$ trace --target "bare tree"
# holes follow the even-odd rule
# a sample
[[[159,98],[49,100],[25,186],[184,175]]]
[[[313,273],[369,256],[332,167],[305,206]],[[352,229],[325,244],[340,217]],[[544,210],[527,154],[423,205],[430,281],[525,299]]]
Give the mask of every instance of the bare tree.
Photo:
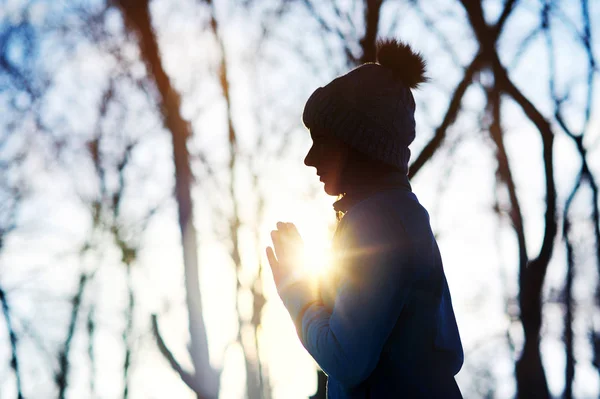
[[[35,37],[33,27],[25,21],[17,25],[0,23],[0,95],[4,92],[9,93],[9,105],[11,109],[6,109],[1,122],[0,131],[0,269],[4,270],[2,256],[7,238],[18,229],[17,219],[20,207],[28,194],[26,182],[26,174],[23,170],[23,166],[28,158],[24,138],[17,135],[12,130],[17,130],[23,122],[23,116],[27,114],[27,102],[34,102],[42,89],[41,85],[36,85],[31,77],[32,72],[26,65],[33,56],[35,45]],[[19,335],[15,323],[15,317],[8,293],[0,280],[0,305],[2,309],[2,313],[9,339],[10,355],[10,367],[14,373],[17,398],[24,399],[24,386],[19,357]],[[22,60],[15,60],[9,52],[9,45],[20,41],[24,48]]]
[[[15,176],[9,176],[9,174],[14,173],[15,164],[21,164],[20,155],[16,158],[4,159],[0,156],[0,192],[0,226],[0,266],[2,263],[1,257],[5,239],[17,228],[16,221],[18,207],[22,201],[23,191],[19,186],[19,179],[16,179],[15,185]],[[14,372],[17,391],[17,397],[20,399],[24,398],[19,364],[18,349],[18,336],[16,331],[11,313],[11,308],[7,294],[0,284],[0,304],[10,342],[11,353],[10,366]],[[14,137],[0,135],[0,155],[3,151],[2,148],[8,145],[8,141],[14,138]]]
[[[547,266],[564,246],[554,244],[562,237],[566,253],[564,291],[565,397],[573,397],[576,368],[575,344],[582,334],[574,326],[588,311],[577,306],[575,284],[595,264],[600,274],[600,235],[597,172],[593,170],[593,101],[597,64],[594,53],[592,8],[587,0],[576,3],[581,15],[566,15],[564,2],[549,0],[531,3],[507,0],[492,6],[478,1],[409,0],[402,2],[379,0],[317,2],[312,0],[258,2],[202,0],[194,3],[208,18],[199,22],[217,50],[210,61],[219,92],[215,98],[223,105],[227,162],[222,165],[211,164],[204,150],[190,147],[191,137],[205,137],[194,131],[181,109],[183,93],[173,86],[178,76],[167,74],[165,54],[159,47],[158,16],[150,14],[150,1],[117,0],[94,6],[70,2],[56,12],[69,18],[54,18],[41,26],[30,23],[29,0],[21,18],[0,22],[0,102],[9,97],[10,112],[0,122],[0,262],[5,240],[15,232],[17,210],[24,197],[22,153],[6,153],[8,139],[26,143],[23,133],[32,131],[52,138],[53,150],[68,157],[77,154],[91,163],[96,194],[81,199],[94,223],[88,240],[79,250],[81,254],[116,249],[121,258],[126,298],[118,317],[126,321],[118,330],[123,351],[123,398],[133,393],[130,383],[134,367],[139,296],[135,289],[141,232],[156,209],[150,207],[142,219],[132,222],[123,205],[130,187],[126,177],[138,144],[109,112],[110,107],[127,108],[118,93],[126,86],[142,92],[170,135],[175,172],[175,194],[184,263],[187,312],[193,370],[183,368],[161,336],[156,315],[152,317],[153,338],[170,365],[199,398],[217,398],[221,371],[210,366],[199,276],[198,225],[194,226],[194,189],[208,187],[201,192],[216,220],[212,227],[232,262],[237,280],[235,284],[237,333],[233,343],[243,348],[247,396],[251,399],[271,396],[268,366],[260,356],[259,330],[264,306],[261,225],[270,195],[263,187],[261,161],[288,156],[294,150],[292,133],[299,130],[298,111],[301,97],[287,88],[274,88],[273,99],[258,97],[264,89],[255,75],[277,73],[285,78],[290,54],[303,64],[294,73],[314,73],[306,79],[331,77],[363,62],[375,61],[375,39],[395,35],[410,23],[402,12],[413,17],[411,22],[452,65],[455,76],[436,103],[437,114],[429,114],[427,100],[420,109],[435,121],[430,136],[413,159],[409,174],[414,179],[461,145],[461,121],[474,118],[484,143],[491,147],[496,169],[488,171],[495,181],[495,204],[491,204],[499,221],[508,220],[519,250],[510,262],[518,266],[517,291],[505,290],[509,317],[523,326],[524,343],[507,333],[488,338],[490,342],[507,342],[506,350],[516,363],[514,371],[518,397],[550,397],[539,342],[545,338],[543,328]],[[39,54],[36,43],[44,32],[61,32],[56,41],[71,52],[82,42],[116,61],[117,67],[106,74],[110,83],[102,88],[94,121],[77,131],[47,123],[47,110],[42,108],[47,90],[55,87],[47,70],[35,62]],[[98,270],[83,266],[73,276],[74,288],[63,305],[67,312],[57,350],[49,356],[59,398],[68,396],[78,334],[87,331],[91,395],[100,386],[95,380],[96,333],[102,326],[94,290]],[[529,193],[518,185],[524,172],[515,166],[508,137],[515,128],[513,108],[524,123],[533,126],[543,150],[538,160],[543,167],[543,233],[538,237],[526,228]],[[256,29],[260,37],[241,69],[258,71],[251,78],[255,96],[250,114],[256,119],[253,148],[244,148],[246,126],[237,123],[236,83],[240,55],[229,47],[228,24],[232,8],[241,4],[251,17],[241,29]],[[15,375],[19,398],[29,394],[28,359],[23,357],[24,339],[31,338],[43,351],[50,337],[34,338],[35,329],[20,317],[10,289],[0,280],[0,302],[9,332],[10,372]],[[517,77],[519,60],[533,57],[526,51],[540,40],[550,62],[539,66],[549,71],[548,93],[535,92]],[[564,200],[556,192],[558,167],[551,162],[558,151],[553,142],[561,134],[572,142],[581,165]],[[557,65],[565,50],[556,45],[557,32],[571,32],[571,43],[585,55],[584,80]],[[474,391],[493,396],[493,370],[481,359],[466,365],[464,373],[475,376]],[[254,233],[258,270],[247,280],[249,265],[244,257],[248,230]],[[586,321],[594,364],[600,371],[600,328]],[[513,17],[519,13],[537,21],[531,31],[515,39]],[[589,221],[577,218],[581,200],[589,187],[591,208]],[[114,37],[106,29],[115,13],[125,21],[124,32]],[[127,58],[146,65],[141,78],[128,75]],[[459,20],[469,30],[457,35],[444,29],[444,22]],[[325,397],[326,375],[318,371],[318,388],[314,398]],[[252,294],[252,315],[249,319],[239,301]],[[249,198],[257,205],[249,211],[253,219],[249,221],[240,205]],[[485,99],[475,104],[464,101],[474,89]],[[272,45],[285,47],[285,56],[267,53]],[[577,232],[590,230],[590,241],[577,242]],[[600,310],[600,283],[596,282],[595,311]],[[582,254],[593,248],[595,262],[584,261]],[[259,119],[270,112],[276,115],[272,124]],[[542,245],[534,254],[528,244],[539,241]],[[466,350],[486,352],[477,342]],[[139,51],[139,60],[130,52],[132,43]],[[113,139],[111,152],[101,145]],[[67,114],[51,110],[59,120]],[[278,139],[280,147],[266,149]],[[434,15],[434,8],[447,8]],[[436,91],[442,86],[433,82]]]
[[[202,314],[202,303],[199,282],[197,235],[193,220],[193,201],[191,193],[192,178],[187,141],[192,132],[189,123],[182,117],[180,109],[181,100],[164,69],[154,31],[152,27],[148,1],[130,1],[126,0],[118,2],[128,29],[138,37],[141,56],[159,92],[158,102],[164,118],[164,122],[172,137],[173,149],[173,156],[175,164],[175,190],[179,216],[179,224],[182,237],[182,243],[185,272],[185,281],[190,333],[190,353],[194,367],[194,373],[187,372],[181,367],[158,335],[159,346],[173,367],[180,375],[183,381],[201,398],[216,398],[219,390],[219,373],[210,366],[206,330]],[[154,329],[158,333],[158,327]]]
[[[563,227],[562,231],[566,249],[567,259],[567,270],[564,291],[565,308],[564,335],[566,359],[564,398],[573,398],[573,384],[575,373],[575,363],[573,322],[576,310],[573,295],[573,284],[575,277],[576,260],[573,239],[571,233],[574,222],[569,214],[574,199],[584,184],[588,185],[591,190],[591,221],[593,232],[593,246],[595,250],[595,263],[600,276],[600,224],[598,196],[598,183],[588,163],[588,146],[584,141],[586,133],[590,131],[590,123],[593,93],[597,64],[592,47],[592,41],[589,5],[588,0],[580,0],[582,32],[575,30],[574,34],[584,50],[587,61],[585,82],[586,88],[585,102],[581,110],[583,114],[583,121],[579,129],[573,128],[564,109],[571,96],[571,88],[566,88],[565,92],[559,94],[557,86],[557,78],[556,57],[552,35],[552,20],[564,18],[561,14],[559,4],[553,1],[546,2],[543,12],[540,32],[544,37],[547,51],[549,58],[551,75],[549,82],[549,88],[554,106],[554,116],[559,127],[575,144],[581,163],[581,167],[576,179],[575,183],[566,200],[563,212]],[[590,326],[592,338],[594,336],[594,326]],[[592,349],[597,350],[592,339]],[[596,294],[596,306],[600,303]]]

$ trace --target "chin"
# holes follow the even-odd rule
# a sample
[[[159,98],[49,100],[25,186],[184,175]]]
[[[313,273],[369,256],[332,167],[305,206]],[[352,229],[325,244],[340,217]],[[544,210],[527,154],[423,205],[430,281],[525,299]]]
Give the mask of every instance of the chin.
[[[331,196],[336,196],[340,194],[338,187],[335,187],[337,186],[326,183],[325,182],[324,189],[325,193]]]

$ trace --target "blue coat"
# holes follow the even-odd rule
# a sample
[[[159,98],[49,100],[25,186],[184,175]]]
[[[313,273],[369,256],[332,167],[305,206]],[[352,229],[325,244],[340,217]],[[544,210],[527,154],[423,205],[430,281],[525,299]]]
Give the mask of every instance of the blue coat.
[[[280,294],[294,321],[302,344],[328,376],[327,399],[398,398],[462,398],[454,377],[463,364],[463,352],[439,250],[430,226],[428,213],[420,204],[409,186],[396,184],[399,176],[392,176],[388,187],[363,196],[349,206],[335,233],[333,244],[340,261],[333,269],[335,291],[333,309],[329,309],[321,299],[307,293],[307,288],[299,284]]]

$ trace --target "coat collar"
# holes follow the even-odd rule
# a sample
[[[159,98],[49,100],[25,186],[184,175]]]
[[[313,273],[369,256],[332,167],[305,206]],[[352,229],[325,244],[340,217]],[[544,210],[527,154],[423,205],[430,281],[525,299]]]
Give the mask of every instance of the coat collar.
[[[408,191],[412,191],[410,183],[406,174],[398,171],[387,174],[377,179],[366,184],[354,187],[353,190],[347,193],[339,200],[333,203],[334,210],[337,212],[346,212],[355,204],[381,191],[392,189],[404,189]]]

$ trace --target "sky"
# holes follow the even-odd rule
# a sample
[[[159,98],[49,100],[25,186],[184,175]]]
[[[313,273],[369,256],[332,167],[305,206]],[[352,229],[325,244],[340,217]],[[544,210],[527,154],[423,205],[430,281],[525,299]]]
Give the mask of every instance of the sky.
[[[449,131],[448,143],[458,143],[453,149],[443,148],[412,182],[414,192],[430,214],[432,227],[438,239],[468,362],[456,378],[463,390],[471,386],[473,375],[485,372],[484,364],[496,378],[498,399],[514,395],[513,366],[506,343],[506,330],[518,344],[522,335],[519,325],[506,318],[503,296],[516,294],[516,240],[506,220],[499,222],[492,210],[495,162],[489,140],[480,133],[476,111],[481,108],[482,91],[470,88],[462,104],[465,111]],[[296,222],[314,264],[325,266],[334,217],[331,205],[335,199],[324,194],[314,172],[301,163],[311,143],[299,120],[303,103],[313,90],[344,71],[340,59],[322,59],[319,74],[293,56],[293,44],[301,44],[312,57],[324,57],[319,46],[308,46],[315,22],[298,27],[297,14],[276,28],[290,48],[275,43],[262,48],[255,72],[247,66],[255,59],[257,29],[239,8],[218,7],[230,59],[235,122],[243,151],[254,152],[257,134],[266,126],[274,129],[266,146],[273,150],[282,139],[276,130],[293,125],[284,158],[260,158],[262,184],[268,191],[266,214],[260,225],[260,242],[254,243],[249,227],[245,227],[243,279],[248,282],[257,268],[256,251],[270,244],[267,236],[278,220]],[[41,336],[60,337],[67,314],[65,306],[81,265],[76,255],[68,252],[77,247],[90,229],[89,216],[75,192],[93,195],[93,187],[85,179],[91,167],[78,152],[68,162],[68,173],[57,166],[33,175],[34,187],[41,194],[30,200],[19,215],[25,229],[10,239],[2,256],[2,284],[18,287],[10,294],[22,319],[31,320]],[[137,329],[139,343],[132,380],[134,397],[193,397],[154,348],[152,336],[146,332],[149,312],[158,312],[161,331],[181,364],[192,367],[186,351],[187,335],[181,254],[175,204],[167,200],[140,240],[142,249],[134,271],[138,310]],[[204,152],[214,165],[221,166],[227,161],[224,108],[214,76],[218,52],[201,22],[205,16],[192,1],[173,2],[156,0],[151,7],[166,68],[183,97],[182,112],[191,120],[196,134],[189,148]],[[238,345],[228,346],[237,333],[234,266],[227,255],[228,241],[214,233],[213,203],[219,194],[213,186],[200,181],[193,194],[197,200],[196,224],[200,233],[201,288],[212,365],[223,369],[221,398],[241,398],[244,386],[243,358]],[[55,125],[64,127],[64,134],[87,130],[103,83],[112,65],[109,57],[90,44],[82,43],[71,53],[61,49],[49,35],[44,55],[50,68],[60,60],[56,82],[46,111]],[[123,132],[149,138],[135,156],[135,167],[127,179],[134,183],[125,207],[134,220],[144,206],[161,200],[173,182],[169,139],[143,93],[123,89],[127,110]],[[264,288],[268,301],[263,314],[261,355],[267,363],[275,398],[307,398],[316,388],[315,364],[301,344],[267,274]],[[544,199],[539,135],[512,103],[504,105],[507,146],[521,197],[530,254],[536,253],[541,243]],[[97,298],[99,321],[97,336],[97,382],[120,381],[120,371],[115,360],[123,356],[120,335],[124,322],[114,314],[122,311],[125,301],[124,273],[115,250],[102,249],[85,260],[84,268],[103,267],[89,293]],[[414,94],[417,101],[417,138],[410,149],[418,155],[447,106],[447,94],[460,78],[460,71],[423,30],[415,13],[402,4],[397,34],[423,51],[432,72],[432,82]],[[561,309],[550,303],[544,309],[542,352],[550,389],[557,396],[564,386],[564,353],[561,342]],[[541,101],[547,91],[542,42],[536,43],[510,76],[548,114],[549,106]],[[600,390],[597,374],[589,361],[591,354],[582,333],[592,315],[589,307],[582,307],[575,324],[578,330],[575,390],[577,398],[594,397]],[[559,204],[563,204],[578,169],[573,143],[557,133],[555,159]],[[84,331],[74,338],[72,397],[80,397],[88,388],[89,374]],[[511,59],[511,42],[524,37],[538,3],[530,0],[509,21],[500,46],[506,46],[505,57]],[[457,57],[465,65],[475,50],[467,25],[450,17],[435,26],[457,39]],[[34,360],[42,350],[24,342],[24,372],[41,376],[31,392],[40,392],[53,383]],[[563,284],[565,255],[559,236],[548,272],[546,292]],[[242,164],[236,188],[245,201],[240,211],[250,227],[254,216],[247,182],[248,170]],[[428,15],[461,15],[452,2],[436,3],[424,2]],[[598,276],[590,263],[578,273],[578,292],[584,292]],[[558,71],[567,71],[581,63],[581,54],[558,58]],[[118,397],[121,383],[97,385],[99,397]],[[0,386],[0,396],[13,397],[14,387],[7,368]],[[262,111],[263,126],[254,119],[252,109],[267,99],[273,99]],[[134,47],[124,53],[132,60],[132,69],[142,75],[144,67],[135,61],[137,53]],[[595,115],[589,130],[591,143],[599,143],[598,119]],[[119,15],[113,12],[106,23],[115,33],[122,29]],[[600,172],[597,144],[587,157],[594,171]],[[44,21],[44,7],[63,7],[41,2],[34,18]],[[559,30],[556,53],[568,52],[569,40],[562,42]],[[577,208],[584,218],[588,195],[583,191]],[[2,8],[7,15],[22,2],[9,0]],[[7,346],[0,345],[0,358],[6,358]],[[134,184],[149,174],[150,184]],[[494,2],[488,1],[486,11],[494,14]],[[240,308],[248,307],[248,298],[240,298]],[[592,15],[599,15],[598,4],[592,4]],[[0,331],[0,342],[6,342],[6,331]],[[51,352],[57,339],[46,342]],[[382,26],[393,26],[393,20],[383,21]],[[31,170],[43,168],[41,159]],[[387,6],[389,15],[394,15],[394,6]]]

